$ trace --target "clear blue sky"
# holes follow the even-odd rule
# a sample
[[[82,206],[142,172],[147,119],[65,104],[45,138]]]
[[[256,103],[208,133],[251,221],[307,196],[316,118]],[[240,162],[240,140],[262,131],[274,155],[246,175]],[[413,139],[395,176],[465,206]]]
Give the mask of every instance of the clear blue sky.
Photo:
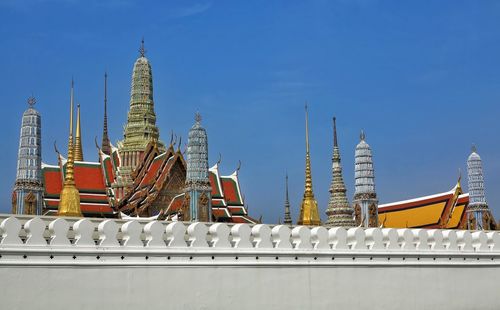
[[[350,200],[353,194],[354,150],[361,129],[365,130],[374,155],[378,196],[382,203],[446,191],[454,187],[460,167],[466,180],[466,159],[474,142],[483,160],[487,198],[496,216],[500,218],[500,1],[398,1],[364,0],[300,1],[150,1],[128,0],[0,0],[0,69],[0,100],[3,110],[0,124],[2,157],[0,188],[1,212],[10,211],[10,196],[14,181],[21,115],[32,91],[38,100],[36,107],[42,114],[43,162],[56,163],[52,144],[56,139],[60,149],[65,150],[67,138],[69,89],[71,77],[75,77],[76,99],[82,106],[84,152],[87,160],[97,160],[93,139],[97,135],[100,142],[102,127],[103,72],[109,72],[109,123],[112,142],[120,140],[128,109],[131,73],[141,38],[145,37],[147,53],[153,68],[156,112],[162,139],[168,143],[171,129],[185,138],[198,109],[209,134],[210,163],[214,164],[221,152],[223,173],[231,173],[241,159],[241,185],[253,216],[263,215],[266,222],[276,222],[283,212],[285,170],[289,173],[293,219],[297,216],[303,190],[304,174],[304,101],[309,101],[312,167],[314,190],[324,220],[331,174],[332,116],[337,115],[344,174]]]

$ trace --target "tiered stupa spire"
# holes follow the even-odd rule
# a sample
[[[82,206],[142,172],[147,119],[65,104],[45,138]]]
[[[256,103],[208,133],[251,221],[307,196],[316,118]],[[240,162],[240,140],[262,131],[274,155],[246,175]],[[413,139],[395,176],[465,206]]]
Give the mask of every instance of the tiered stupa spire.
[[[328,217],[326,224],[328,226],[337,226],[350,227],[355,226],[353,215],[353,210],[348,201],[346,194],[346,187],[343,179],[340,152],[337,138],[336,119],[334,116],[333,121],[333,132],[334,142],[332,162],[332,179],[329,191],[330,195],[328,206],[326,213]]]
[[[467,163],[468,179],[469,201],[467,209],[469,228],[475,230],[488,229],[489,223],[487,223],[489,218],[489,210],[485,195],[484,181],[482,165],[482,161],[475,146],[472,146],[472,151],[468,158]]]
[[[159,130],[156,124],[156,115],[154,110],[152,69],[149,61],[145,55],[144,40],[142,40],[139,52],[140,54],[134,65],[132,76],[130,106],[127,122],[124,129],[124,140],[120,142],[119,148],[123,164],[121,168],[120,175],[125,185],[129,185],[132,181],[130,175],[135,168],[140,162],[148,143],[153,142],[157,142],[160,151],[164,151],[164,145],[159,139]]]
[[[66,165],[66,170],[64,180],[63,188],[60,195],[60,201],[58,209],[58,216],[82,217],[80,205],[80,198],[78,189],[76,187],[74,179],[74,155],[73,132],[73,122],[74,90],[74,84],[72,80],[71,88],[70,107],[70,123],[69,128],[68,151],[68,155]]]
[[[310,155],[309,142],[308,119],[308,114],[307,103],[305,106],[305,121],[306,143],[306,155],[305,178],[305,188],[299,216],[297,223],[299,225],[319,226],[321,223],[318,210],[317,202],[314,196],[313,189],[311,167]]]
[[[74,156],[74,160],[77,161],[82,161],[84,160],[82,147],[81,138],[81,131],[80,110],[80,104],[78,104],[77,107],[77,113],[76,128],[75,139]]]
[[[353,201],[356,224],[365,227],[378,227],[378,201],[375,189],[375,180],[373,164],[372,153],[370,146],[365,141],[366,137],[364,131],[361,131],[359,144],[356,146],[355,155],[355,193]]]
[[[104,154],[110,155],[111,153],[111,145],[108,134],[108,130],[107,109],[107,74],[105,71],[104,78],[104,114],[103,125],[102,144],[101,149]]]
[[[43,203],[42,197],[43,191],[41,168],[41,117],[38,111],[34,109],[36,101],[32,95],[28,100],[28,109],[23,113],[22,120],[19,145],[16,178],[12,200],[12,212],[19,214],[32,214],[41,215]]]
[[[209,222],[212,220],[211,193],[212,189],[210,183],[209,177],[208,154],[208,142],[206,130],[201,125],[201,115],[196,112],[195,119],[195,123],[190,130],[188,136],[188,141],[186,155],[187,168],[186,177],[186,194],[189,199],[189,220],[194,221],[200,221]],[[179,148],[180,150],[180,141]]]
[[[290,210],[289,194],[288,185],[288,174],[286,174],[285,181],[285,201],[284,205],[285,207],[284,224],[287,225],[292,225],[292,220]]]

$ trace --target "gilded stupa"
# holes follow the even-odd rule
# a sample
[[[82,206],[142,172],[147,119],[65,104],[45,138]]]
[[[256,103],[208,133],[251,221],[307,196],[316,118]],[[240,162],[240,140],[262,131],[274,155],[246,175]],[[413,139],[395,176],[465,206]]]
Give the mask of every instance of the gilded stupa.
[[[313,189],[311,169],[310,154],[309,143],[308,120],[308,116],[307,103],[305,109],[305,119],[306,141],[306,156],[305,179],[305,188],[303,198],[301,205],[299,217],[296,225],[318,226],[321,225],[321,221],[319,215],[317,202],[314,196]]]
[[[73,113],[74,91],[74,86],[72,81],[71,89],[70,110],[70,119],[68,149],[68,156],[66,164],[66,169],[63,186],[60,196],[60,201],[58,209],[58,216],[82,217],[80,205],[80,197],[78,189],[76,187],[74,177],[74,155],[73,132]]]

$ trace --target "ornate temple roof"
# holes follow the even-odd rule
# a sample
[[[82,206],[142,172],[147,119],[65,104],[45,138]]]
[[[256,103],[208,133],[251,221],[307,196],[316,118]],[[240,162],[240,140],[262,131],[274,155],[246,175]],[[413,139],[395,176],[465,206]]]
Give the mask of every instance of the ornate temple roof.
[[[448,228],[450,229],[466,227],[466,209],[469,202],[469,194],[462,194],[462,189],[459,182],[455,187],[449,191],[437,194],[406,200],[384,204],[378,206],[378,216],[379,222],[383,227],[392,228]]]
[[[104,171],[107,170],[106,166],[100,163],[92,162],[77,162],[74,163],[74,173],[75,185],[80,194],[80,204],[83,215],[89,217],[117,217],[110,205],[106,183],[106,179]],[[43,164],[42,171],[44,188],[45,214],[54,216],[57,212],[60,201],[60,195],[63,184],[63,175],[62,171],[66,171],[66,161],[60,160],[60,166]]]

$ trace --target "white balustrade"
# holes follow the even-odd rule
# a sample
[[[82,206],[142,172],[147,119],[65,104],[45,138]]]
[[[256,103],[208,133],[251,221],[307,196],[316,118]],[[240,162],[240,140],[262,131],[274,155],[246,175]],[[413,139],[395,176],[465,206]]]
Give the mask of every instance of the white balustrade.
[[[443,234],[441,230],[435,229],[431,229],[427,231],[428,235],[428,240],[430,247],[431,250],[438,251],[445,250],[445,248],[443,244]]]
[[[344,250],[348,249],[347,240],[347,230],[342,227],[335,227],[330,229],[329,230],[328,241],[332,248],[333,249],[340,250]]]
[[[416,249],[420,251],[426,251],[430,249],[430,247],[428,241],[428,233],[426,229],[413,229],[412,231],[414,236],[414,240]]]
[[[311,233],[310,229],[304,226],[299,226],[294,228],[293,228],[291,233],[292,235],[292,243],[295,249],[312,249],[311,238]]]
[[[196,223],[190,224],[187,229],[189,245],[189,247],[193,247],[200,248],[208,247],[207,236],[208,229],[206,225],[204,223],[198,222]]]
[[[458,248],[462,251],[473,251],[474,249],[472,243],[472,236],[470,232],[468,231],[457,231],[457,242]]]
[[[258,224],[254,226],[253,226],[251,230],[251,233],[253,237],[253,241],[255,248],[273,248],[273,245],[271,239],[271,229],[266,225],[262,224]]]
[[[382,231],[384,243],[386,249],[389,250],[402,250],[398,241],[399,237],[398,232],[396,229],[392,228],[384,228],[380,230]]]
[[[488,245],[491,251],[496,252],[500,252],[500,232],[495,231],[493,232],[488,232],[487,235],[488,241]]]
[[[457,233],[453,230],[444,230],[442,231],[443,237],[443,244],[445,249],[449,251],[457,251],[459,250]]]
[[[251,241],[250,240],[251,232],[251,228],[246,224],[235,224],[231,229],[231,234],[233,238],[233,246],[236,248],[252,248],[253,246]]]
[[[68,238],[68,232],[70,227],[68,222],[62,218],[60,218],[53,221],[49,224],[50,240],[50,245],[53,246],[68,246],[72,244]],[[45,225],[43,224],[43,228],[45,228]]]
[[[328,230],[324,227],[319,226],[321,227],[315,227],[311,229],[311,241],[314,249],[318,249],[321,250],[325,249],[329,249],[330,247],[328,243]]]
[[[72,249],[97,253],[109,253],[108,247],[115,251],[132,251],[129,253],[138,253],[150,251],[166,251],[189,252],[218,251],[231,254],[238,258],[238,250],[243,249],[242,253],[250,253],[246,249],[264,255],[274,255],[278,261],[280,253],[289,253],[295,251],[301,255],[309,253],[345,255],[351,251],[373,253],[369,255],[414,255],[423,256],[448,255],[450,261],[457,255],[467,255],[475,258],[485,252],[491,255],[500,255],[500,233],[495,231],[490,232],[458,230],[371,228],[354,227],[347,230],[341,227],[335,228],[296,226],[292,229],[285,225],[270,226],[261,224],[251,226],[246,224],[161,222],[157,221],[146,222],[137,220],[125,221],[109,219],[98,222],[85,218],[77,221],[60,218],[31,217],[22,222],[14,216],[2,219],[0,226],[0,252],[15,248],[21,251],[28,250],[32,248],[44,251],[54,251]],[[132,258],[128,253],[126,261]],[[149,257],[146,253],[142,259]],[[406,254],[411,251],[417,254]],[[396,251],[402,254],[392,254]],[[96,254],[94,258],[101,256]]]
[[[134,220],[135,221],[130,221],[122,225],[121,230],[123,234],[123,244],[124,246],[135,247],[143,247],[144,245],[141,239],[142,227],[138,222]]]
[[[404,228],[406,229],[397,229],[398,235],[398,241],[402,250],[411,251],[416,249],[415,240],[415,234],[409,229]]]
[[[383,235],[380,229],[378,228],[369,228],[365,230],[366,239],[365,240],[366,246],[371,250],[381,250],[385,248],[383,240]]]
[[[24,227],[27,234],[27,238],[26,243],[28,245],[34,245],[45,246],[48,244],[43,236],[46,226],[44,222],[39,218],[35,217],[25,223]]]
[[[231,244],[229,240],[230,231],[227,225],[222,223],[217,223],[210,226],[209,231],[212,238],[211,246],[217,248],[230,248]]]
[[[144,226],[144,230],[146,243],[146,247],[159,247],[161,248],[166,246],[164,239],[163,240],[164,227],[160,222],[156,221],[151,221],[153,222],[148,223]]]
[[[292,245],[290,241],[291,230],[288,226],[284,225],[280,225],[273,227],[271,231],[272,239],[275,248],[280,249],[291,249]]]
[[[367,249],[365,241],[365,234],[364,229],[360,227],[355,227],[357,228],[352,228],[348,229],[347,234],[347,243],[350,248],[350,249],[359,250],[365,250]]]
[[[119,228],[117,224],[113,220],[109,219],[102,222],[98,225],[99,242],[99,246],[106,247],[116,247],[120,246],[120,245],[117,239],[117,235]]]
[[[487,242],[487,236],[485,232],[482,231],[472,232],[472,245],[475,251],[480,252],[490,251]]]
[[[168,224],[166,228],[166,232],[167,242],[169,247],[187,247],[187,242],[186,244],[185,238],[186,228],[184,224],[180,222],[174,222],[169,224]]]
[[[0,244],[3,245],[20,245],[23,243],[19,235],[21,228],[21,223],[14,217],[10,217],[4,220],[3,220],[1,224],[0,225],[0,229],[2,233],[2,239]]]
[[[75,234],[75,245],[84,247],[87,246],[95,246],[96,244],[93,238],[94,228],[95,230],[95,224],[90,221],[91,220],[86,219],[82,219],[73,224],[73,230]]]

